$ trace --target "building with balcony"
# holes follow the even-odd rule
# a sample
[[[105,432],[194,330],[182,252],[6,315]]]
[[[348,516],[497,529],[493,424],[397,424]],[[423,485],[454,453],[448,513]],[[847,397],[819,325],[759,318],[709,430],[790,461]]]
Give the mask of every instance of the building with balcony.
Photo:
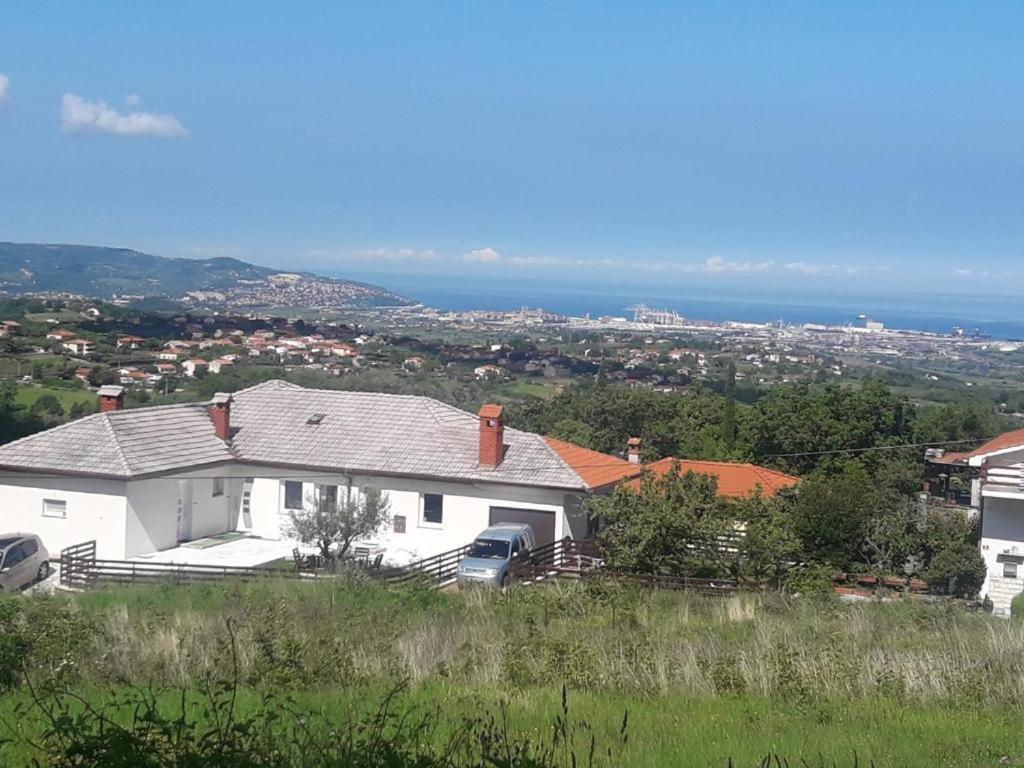
[[[1024,429],[1017,429],[996,437],[972,451],[963,453],[946,453],[939,457],[929,457],[931,462],[946,465],[952,471],[957,467],[968,468],[972,475],[972,503],[980,509],[982,524],[980,550],[988,572],[981,592],[991,600],[994,614],[1009,615],[1011,600],[1024,590]]]

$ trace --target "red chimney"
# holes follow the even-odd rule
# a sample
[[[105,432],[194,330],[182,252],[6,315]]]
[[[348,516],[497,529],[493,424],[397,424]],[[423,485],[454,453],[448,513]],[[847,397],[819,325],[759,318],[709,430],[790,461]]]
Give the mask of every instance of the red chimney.
[[[100,387],[98,391],[99,399],[99,409],[101,413],[123,410],[124,404],[124,387],[113,385],[105,385]]]
[[[484,404],[479,411],[479,465],[489,467],[497,467],[502,461],[504,452],[503,431],[503,406],[492,404]]]
[[[225,393],[216,393],[213,398],[208,408],[209,415],[214,424],[215,434],[222,440],[226,441],[230,440],[230,408],[232,400],[232,395]]]
[[[641,438],[637,437],[630,437],[627,442],[627,455],[628,461],[632,464],[640,464],[640,456]]]

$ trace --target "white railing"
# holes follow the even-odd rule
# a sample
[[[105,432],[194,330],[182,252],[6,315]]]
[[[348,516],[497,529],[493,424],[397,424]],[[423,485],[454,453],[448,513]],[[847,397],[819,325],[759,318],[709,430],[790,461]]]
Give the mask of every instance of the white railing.
[[[990,463],[985,464],[983,471],[983,491],[1012,492],[1018,492],[1024,494],[1024,464],[1018,463]]]

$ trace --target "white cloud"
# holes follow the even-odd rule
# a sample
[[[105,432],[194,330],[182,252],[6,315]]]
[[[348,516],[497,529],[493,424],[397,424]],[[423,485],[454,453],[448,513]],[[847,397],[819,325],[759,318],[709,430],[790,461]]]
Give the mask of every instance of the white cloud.
[[[141,97],[137,94],[128,94],[125,98],[125,102],[128,106],[132,107],[136,107],[140,105],[141,101]]]
[[[9,94],[10,81],[9,77],[1,73],[0,74],[0,105],[4,104],[9,98],[8,94]]]
[[[174,115],[134,111],[124,114],[110,107],[105,102],[90,102],[77,95],[68,93],[62,98],[61,115],[62,129],[66,132],[97,132],[128,136],[144,136],[162,138],[186,138],[189,134],[187,130]]]
[[[473,250],[466,254],[463,258],[467,261],[482,263],[496,263],[503,260],[502,256],[496,249],[489,247]]]
[[[715,256],[707,259],[702,266],[702,270],[709,273],[738,272],[761,272],[770,270],[774,265],[774,261],[753,262],[749,261],[729,261],[719,256]]]
[[[799,272],[803,274],[812,275],[819,274],[822,268],[814,264],[803,262],[792,262],[784,265],[786,270]]]

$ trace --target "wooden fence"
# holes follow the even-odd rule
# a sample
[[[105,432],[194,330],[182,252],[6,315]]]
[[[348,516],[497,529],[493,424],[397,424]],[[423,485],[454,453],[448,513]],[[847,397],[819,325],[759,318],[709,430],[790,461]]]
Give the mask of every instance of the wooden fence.
[[[403,566],[387,568],[368,572],[371,577],[390,584],[420,583],[433,587],[447,586],[455,581],[459,563],[472,546],[467,544],[460,547]]]
[[[310,579],[325,576],[322,572],[284,568],[244,567],[97,559],[95,540],[65,548],[60,555],[60,582],[63,586],[81,589],[104,583],[125,584],[164,582],[200,582],[227,579],[279,578]],[[551,579],[580,579],[610,581],[657,589],[686,590],[713,595],[724,595],[759,586],[731,579],[705,579],[659,574],[640,574],[605,570],[593,540],[574,540],[566,538],[537,548],[524,559],[513,564],[509,574],[514,582],[532,584]],[[399,567],[363,570],[371,578],[391,585],[418,584],[431,588],[439,588],[455,583],[458,564],[470,548],[469,544]]]
[[[314,578],[315,573],[293,569],[257,567],[242,567],[196,564],[128,561],[96,558],[96,541],[89,541],[63,549],[60,555],[60,582],[64,587],[85,588],[101,583],[132,584],[136,583],[217,581],[227,578],[244,579],[273,577],[282,578]]]

